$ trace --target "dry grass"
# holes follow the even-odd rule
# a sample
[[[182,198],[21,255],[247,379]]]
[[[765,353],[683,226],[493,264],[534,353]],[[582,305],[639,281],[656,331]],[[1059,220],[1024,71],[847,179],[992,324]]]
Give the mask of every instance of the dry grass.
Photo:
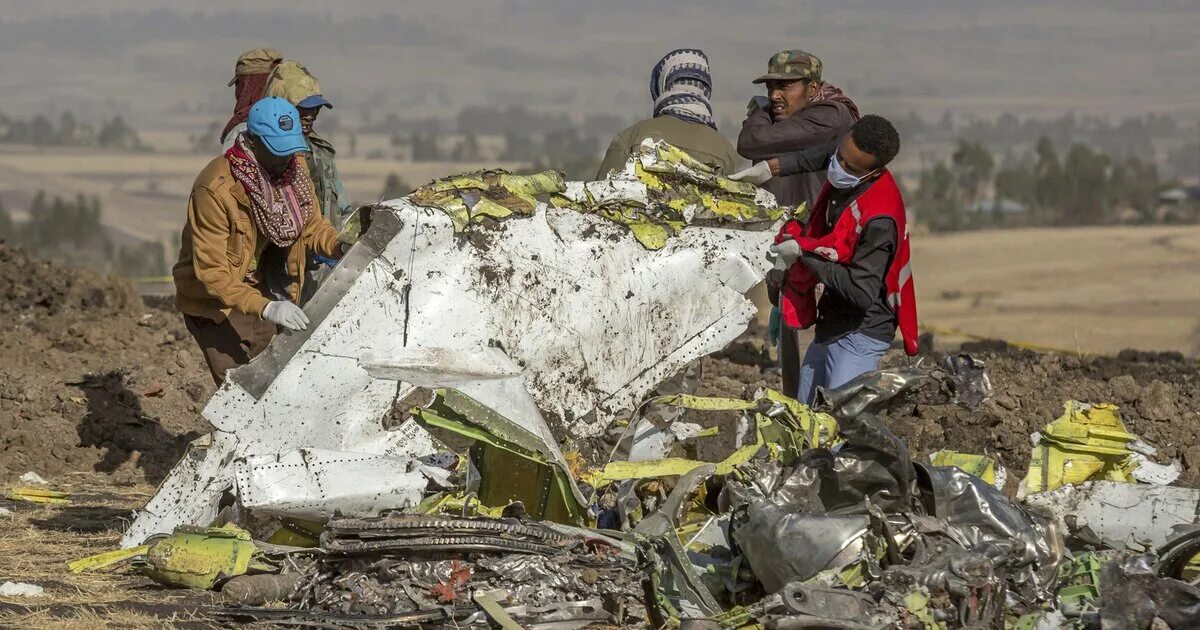
[[[913,263],[921,320],[925,324],[962,330],[975,334],[1093,354],[1113,354],[1127,348],[1200,354],[1198,331],[1200,303],[1200,225],[1002,230],[913,237]]]
[[[71,505],[54,506],[4,500],[3,504],[13,515],[4,518],[0,532],[0,580],[38,584],[46,589],[44,598],[0,598],[0,626],[19,628],[104,628],[221,627],[215,622],[196,613],[198,607],[218,604],[212,593],[166,589],[145,578],[119,568],[115,572],[71,574],[65,565],[73,560],[117,548],[121,528],[132,510],[147,501],[153,489],[149,486],[119,487],[101,475],[76,474],[65,477],[53,487],[73,493]]]

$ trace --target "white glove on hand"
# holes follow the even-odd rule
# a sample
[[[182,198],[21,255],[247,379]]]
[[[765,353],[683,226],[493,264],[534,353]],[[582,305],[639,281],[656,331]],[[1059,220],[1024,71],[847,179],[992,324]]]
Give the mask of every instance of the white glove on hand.
[[[769,251],[776,255],[775,268],[785,270],[795,264],[801,255],[801,249],[798,243],[794,240],[790,238],[779,243],[771,245]]]
[[[763,160],[746,169],[734,173],[727,176],[729,180],[741,181],[756,185],[760,185],[770,180],[773,176],[767,160]]]
[[[289,301],[272,301],[263,309],[263,318],[290,330],[305,330],[309,322],[308,318],[300,307]]]

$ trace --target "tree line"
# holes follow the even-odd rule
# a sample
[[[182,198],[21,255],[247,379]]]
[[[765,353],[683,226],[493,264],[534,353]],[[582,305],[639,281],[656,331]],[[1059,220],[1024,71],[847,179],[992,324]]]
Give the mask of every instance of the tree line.
[[[84,146],[143,152],[153,151],[151,147],[142,142],[137,131],[118,115],[104,121],[97,127],[80,121],[72,111],[64,111],[55,122],[45,115],[39,114],[27,119],[12,118],[0,113],[0,142],[30,144],[38,146]]]
[[[1157,221],[1158,194],[1174,183],[1162,179],[1155,164],[1131,155],[1119,159],[1083,143],[1072,143],[1063,154],[1051,139],[1042,137],[1030,154],[998,164],[992,152],[981,143],[960,138],[949,160],[939,160],[920,174],[912,204],[917,218],[937,232],[1006,225],[1092,225],[1118,223],[1148,223]]]
[[[108,273],[113,272],[129,276],[163,275],[168,269],[164,249],[159,242],[139,241],[118,245],[103,225],[101,202],[97,197],[88,197],[81,194],[72,199],[59,196],[50,197],[43,191],[39,191],[31,201],[28,221],[16,222],[8,210],[0,203],[0,240],[20,246],[39,256],[82,268]]]

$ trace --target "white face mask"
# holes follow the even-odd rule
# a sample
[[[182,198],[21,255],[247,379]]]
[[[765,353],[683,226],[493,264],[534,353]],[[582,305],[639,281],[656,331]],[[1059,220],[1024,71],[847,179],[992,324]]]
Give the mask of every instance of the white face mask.
[[[873,174],[873,171],[861,177],[850,174],[841,166],[838,154],[835,153],[831,160],[827,170],[827,179],[833,187],[841,189],[849,189],[857,186],[866,178]]]

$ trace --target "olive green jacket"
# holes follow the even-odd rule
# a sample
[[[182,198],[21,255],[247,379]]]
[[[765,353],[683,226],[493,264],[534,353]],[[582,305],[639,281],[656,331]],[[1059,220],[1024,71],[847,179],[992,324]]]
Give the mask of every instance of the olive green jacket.
[[[671,115],[662,115],[657,117],[639,122],[620,132],[611,143],[598,171],[597,179],[604,179],[609,171],[622,169],[629,156],[644,139],[662,140],[682,150],[699,161],[713,165],[723,174],[729,173],[737,158],[732,143],[711,127],[703,124],[684,121]]]

